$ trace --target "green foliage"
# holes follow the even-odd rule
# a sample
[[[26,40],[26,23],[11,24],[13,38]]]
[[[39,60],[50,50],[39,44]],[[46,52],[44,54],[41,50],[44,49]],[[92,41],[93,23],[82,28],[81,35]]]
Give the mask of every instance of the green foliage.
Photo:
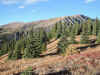
[[[41,46],[42,53],[43,52],[47,50],[47,44],[46,43],[42,43]]]
[[[13,52],[13,57],[11,58],[16,59],[20,59],[21,57],[21,51],[22,45],[21,47],[22,43],[20,39],[19,41],[16,42],[14,53]]]
[[[56,23],[52,28],[50,31],[49,33],[48,31],[48,35],[49,39],[56,38],[57,36],[58,23]]]
[[[100,31],[97,36],[96,43],[99,44],[100,44]]]
[[[81,34],[80,33],[79,31],[80,29],[80,23],[79,25],[76,21],[75,24],[74,24],[72,29],[74,34],[77,35]]]
[[[47,43],[49,40],[49,39],[45,30],[44,29],[40,29],[39,33],[41,45],[42,46],[42,50],[45,51],[46,49]]]
[[[88,19],[86,23],[88,28],[87,30],[89,35],[93,34],[92,33],[92,23],[90,19]]]
[[[77,25],[78,24],[74,25],[71,32],[70,33],[70,41],[69,39],[70,44],[76,44],[77,43],[75,39],[75,37],[78,33],[79,28],[78,30]]]
[[[34,75],[33,72],[33,71],[32,67],[28,67],[25,71],[20,74],[21,75]]]
[[[73,22],[75,23],[67,23],[64,21],[60,21],[55,24],[51,29],[40,28],[35,29],[34,27],[31,27],[31,29],[27,31],[22,34],[22,32],[20,31],[16,33],[16,35],[15,39],[10,41],[8,44],[9,45],[3,45],[0,51],[1,52],[0,55],[4,54],[8,52],[8,58],[11,59],[18,59],[23,57],[24,58],[32,58],[39,57],[42,52],[46,50],[47,45],[50,40],[55,38],[57,39],[61,38],[61,40],[58,44],[58,53],[62,53],[63,54],[66,50],[67,46],[70,44],[76,44],[75,38],[77,35],[81,35],[81,38],[80,43],[84,44],[89,43],[89,35],[92,35],[93,34],[98,36],[97,41],[99,41],[99,36],[100,26],[100,22],[98,18],[95,21],[95,22],[89,19],[85,22],[83,23],[79,23],[75,21]],[[17,39],[17,35],[18,37],[20,39]],[[67,39],[68,37],[68,41]]]
[[[66,51],[67,46],[68,48],[69,43],[66,36],[62,36],[62,37],[58,44],[58,53],[60,54],[64,54]]]
[[[88,30],[87,23],[86,21],[83,25],[83,27],[81,37],[80,42],[81,44],[85,44],[89,43],[89,37]]]
[[[93,35],[96,35],[96,22],[94,22],[92,23],[93,27]]]
[[[0,56],[1,56],[7,53],[9,51],[5,50],[0,50]]]
[[[81,44],[88,44],[89,42],[89,38],[87,33],[82,33],[80,41]]]
[[[55,37],[60,38],[63,32],[62,31],[63,29],[62,22],[60,21],[57,26],[57,36]]]
[[[8,55],[8,59],[13,59],[13,55],[15,47],[16,41],[15,40],[11,40],[9,43],[9,48]]]
[[[1,48],[0,51],[0,56],[1,56],[7,53],[9,49],[9,47],[8,42],[4,42],[6,43],[3,43]]]
[[[14,40],[10,41],[9,45],[8,58],[9,59],[15,59],[13,60],[20,59],[22,56],[23,52],[25,48],[25,43],[24,39],[21,39],[16,41]]]
[[[69,40],[70,44],[76,44],[77,43],[75,39],[75,34],[73,32],[70,36],[70,42]]]
[[[32,39],[30,36],[30,40],[24,52],[24,57],[27,58],[32,58],[39,57],[42,51],[41,48],[41,43],[38,33],[34,33]]]
[[[96,35],[98,35],[100,31],[100,21],[97,17],[95,21],[96,21]]]

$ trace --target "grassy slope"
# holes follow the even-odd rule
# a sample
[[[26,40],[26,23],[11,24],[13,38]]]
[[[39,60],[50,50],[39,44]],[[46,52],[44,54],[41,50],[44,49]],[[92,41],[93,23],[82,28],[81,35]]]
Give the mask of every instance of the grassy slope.
[[[0,75],[2,74],[3,75],[10,75],[14,73],[22,72],[27,68],[30,66],[32,66],[34,71],[36,72],[43,73],[50,73],[51,71],[56,72],[58,72],[65,69],[65,68],[67,69],[71,69],[69,70],[73,73],[78,73],[75,75],[77,75],[82,72],[86,75],[86,74],[85,73],[89,72],[87,75],[91,75],[91,74],[88,74],[90,73],[94,72],[98,72],[96,71],[100,70],[100,45],[93,47],[95,48],[88,47],[83,50],[83,52],[74,54],[69,56],[65,56],[65,57],[58,55],[53,55],[52,53],[56,52],[57,49],[56,48],[57,44],[59,40],[57,40],[51,43],[47,46],[48,50],[47,48],[48,51],[47,51],[42,54],[46,56],[40,58],[34,59],[22,59],[14,61],[3,61],[7,58],[7,54],[4,58],[2,57],[0,61],[1,62],[0,65]],[[76,47],[85,46],[87,45],[82,45],[78,44],[77,45],[73,45],[71,46],[78,48]],[[76,40],[79,39],[79,35],[76,39]]]

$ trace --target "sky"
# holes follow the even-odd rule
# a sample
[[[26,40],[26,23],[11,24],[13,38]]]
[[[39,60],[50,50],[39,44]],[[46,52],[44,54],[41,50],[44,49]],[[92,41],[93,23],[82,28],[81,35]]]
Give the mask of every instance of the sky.
[[[88,16],[92,18],[99,17],[100,19],[100,0],[0,0],[0,25],[7,24],[13,22],[30,22],[40,20],[52,18],[57,17],[66,16],[70,16],[80,14],[84,14],[82,15]]]

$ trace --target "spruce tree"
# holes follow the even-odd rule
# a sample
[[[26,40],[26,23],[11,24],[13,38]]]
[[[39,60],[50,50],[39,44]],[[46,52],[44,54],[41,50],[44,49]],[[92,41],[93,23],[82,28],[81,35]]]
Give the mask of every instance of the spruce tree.
[[[48,35],[46,35],[50,38],[48,39],[56,38],[57,36],[58,29],[59,25],[59,23],[56,23],[48,33]]]
[[[96,34],[97,36],[100,31],[100,21],[97,17],[96,20]]]
[[[15,50],[13,54],[13,59],[20,59],[21,57],[21,46],[22,48],[21,43],[22,45],[21,40],[20,40],[18,41],[17,41],[15,46]]]
[[[96,43],[99,44],[100,44],[100,31],[97,36]]]
[[[79,32],[80,28],[80,23],[79,25],[76,21],[73,26],[73,33],[74,31],[75,35],[77,35],[81,32]]]
[[[25,58],[31,58],[31,54],[29,49],[27,48],[25,48],[24,51],[24,53],[22,57]]]
[[[63,28],[61,20],[58,24],[57,31],[57,38],[56,36],[57,39],[61,37],[62,35]]]
[[[65,35],[61,37],[61,39],[58,44],[58,48],[57,46],[58,50],[57,53],[60,54],[64,54],[66,51],[67,46],[68,48],[69,43],[66,36]]]
[[[27,46],[27,47],[24,52],[24,57],[27,58],[32,58],[39,57],[42,51],[41,48],[41,42],[39,36],[39,34],[34,32],[33,35],[33,36],[30,40]]]
[[[87,25],[88,30],[88,34],[91,35],[92,33],[92,24],[90,19],[88,19],[86,23]]]
[[[70,36],[70,43],[72,44],[76,44],[77,43],[75,39],[75,33],[72,32]]]
[[[96,35],[96,22],[92,22],[93,28],[93,35]]]
[[[86,22],[84,23],[83,24],[82,33],[80,38],[80,42],[81,44],[85,44],[89,43],[89,36],[88,31],[87,22]]]
[[[8,59],[13,59],[13,56],[15,47],[16,41],[15,40],[11,40],[9,43],[9,47],[8,54]]]
[[[46,51],[47,42],[48,44],[49,39],[45,30],[44,29],[40,29],[39,33],[40,39],[41,44],[43,52],[45,49]]]
[[[87,33],[82,33],[81,36],[80,42],[81,44],[85,44],[89,43],[89,38]]]

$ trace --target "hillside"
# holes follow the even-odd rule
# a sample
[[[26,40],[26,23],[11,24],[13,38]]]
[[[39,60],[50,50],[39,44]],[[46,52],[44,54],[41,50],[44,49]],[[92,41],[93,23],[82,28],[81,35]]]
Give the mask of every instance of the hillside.
[[[100,54],[99,56],[100,51],[99,48],[100,50],[100,45],[97,45],[92,47],[88,47],[88,45],[74,44],[70,46],[70,48],[73,47],[77,48],[80,47],[80,48],[83,47],[83,49],[79,49],[83,51],[81,53],[77,53],[67,56],[67,53],[65,57],[61,56],[56,54],[57,47],[56,46],[59,40],[55,40],[57,41],[54,41],[47,45],[47,51],[41,55],[44,56],[40,58],[28,59],[22,59],[14,61],[4,61],[7,59],[7,55],[2,56],[0,61],[0,74],[6,75],[10,75],[12,74],[16,75],[20,73],[21,72],[22,72],[29,67],[32,67],[34,74],[35,75],[62,75],[60,74],[65,75],[76,75],[74,74],[79,75],[77,74],[81,75],[82,72],[84,75],[99,74],[100,66]],[[90,39],[95,39],[95,37],[89,36],[93,38]],[[80,36],[76,37],[76,40],[80,38],[78,37]],[[85,48],[86,47],[88,48]]]
[[[15,38],[14,34],[15,36],[16,32],[19,32],[29,30],[31,26],[34,26],[34,28],[42,28],[40,27],[45,28],[46,28],[47,31],[51,29],[57,22],[61,21],[66,23],[66,25],[70,23],[74,24],[76,22],[81,23],[87,20],[89,17],[82,15],[76,15],[72,16],[67,16],[56,18],[45,20],[36,21],[28,23],[18,22],[11,23],[4,25],[0,27],[0,40],[6,40],[4,39],[8,40],[13,38],[14,36]]]
[[[100,21],[98,18],[94,19],[94,20],[86,16],[82,15],[76,15],[72,16],[66,16],[58,18],[53,18],[53,19],[37,21],[29,23],[25,23],[21,22],[13,23],[5,25],[0,28],[0,74],[7,75],[25,75],[25,73],[28,73],[27,75],[30,75],[29,71],[33,71],[31,72],[30,73],[33,75],[96,75],[99,73],[100,65],[100,60],[99,62],[100,54],[99,56],[100,50],[99,51],[100,45]]]

